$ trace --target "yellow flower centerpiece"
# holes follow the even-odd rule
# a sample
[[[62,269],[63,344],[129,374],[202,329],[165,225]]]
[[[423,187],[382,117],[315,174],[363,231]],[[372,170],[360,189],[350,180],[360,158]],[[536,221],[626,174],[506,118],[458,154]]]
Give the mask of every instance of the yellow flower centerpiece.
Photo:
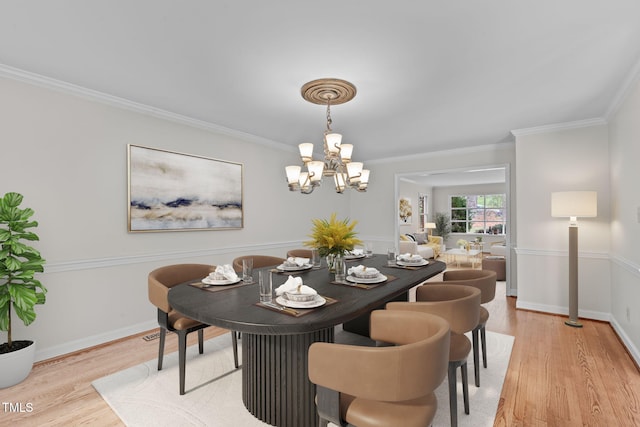
[[[331,270],[331,261],[336,257],[343,257],[346,252],[353,250],[356,245],[361,245],[363,242],[355,236],[358,234],[354,231],[357,221],[350,222],[348,218],[343,220],[338,220],[334,212],[329,220],[323,219],[316,219],[312,220],[313,226],[312,232],[309,236],[312,240],[303,242],[305,246],[318,249],[320,255],[327,258]]]

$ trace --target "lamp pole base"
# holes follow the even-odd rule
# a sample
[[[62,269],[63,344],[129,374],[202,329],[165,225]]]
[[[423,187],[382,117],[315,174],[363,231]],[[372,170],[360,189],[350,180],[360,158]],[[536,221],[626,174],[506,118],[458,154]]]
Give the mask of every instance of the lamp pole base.
[[[578,328],[582,328],[583,326],[580,322],[576,320],[577,321],[572,320],[568,320],[564,322],[566,325]]]

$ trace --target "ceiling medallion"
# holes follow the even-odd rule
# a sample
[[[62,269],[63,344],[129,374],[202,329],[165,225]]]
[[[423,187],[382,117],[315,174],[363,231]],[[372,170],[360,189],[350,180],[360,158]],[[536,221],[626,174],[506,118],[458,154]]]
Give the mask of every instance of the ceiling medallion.
[[[333,177],[336,192],[343,193],[346,188],[350,188],[363,192],[367,189],[370,171],[363,168],[363,163],[350,161],[353,150],[353,144],[342,144],[342,135],[332,131],[331,124],[330,106],[346,103],[355,97],[356,89],[353,84],[344,80],[327,78],[314,80],[303,85],[301,89],[301,94],[304,99],[312,103],[327,106],[326,121],[326,129],[324,133],[324,160],[313,160],[313,143],[307,143],[299,144],[300,157],[307,171],[303,171],[301,166],[289,166],[285,167],[289,191],[299,191],[304,194],[310,194],[321,182],[323,176]]]

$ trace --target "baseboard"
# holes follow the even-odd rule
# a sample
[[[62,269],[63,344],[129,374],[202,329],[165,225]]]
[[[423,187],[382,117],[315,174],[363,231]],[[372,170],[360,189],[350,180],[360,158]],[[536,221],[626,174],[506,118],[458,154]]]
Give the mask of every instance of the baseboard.
[[[568,310],[566,307],[541,304],[523,301],[519,297],[516,303],[516,308],[552,314],[568,316]],[[610,322],[611,320],[611,314],[609,313],[594,311],[580,309],[578,313],[578,317],[594,320]]]
[[[614,316],[610,316],[612,317],[610,323],[615,332],[618,336],[634,361],[636,366],[640,371],[640,352],[626,333]]]
[[[77,351],[86,349],[95,346],[150,330],[158,327],[157,321],[154,320],[111,331],[101,334],[95,335],[72,341],[59,345],[42,349],[36,348],[35,362],[37,362],[71,353]]]

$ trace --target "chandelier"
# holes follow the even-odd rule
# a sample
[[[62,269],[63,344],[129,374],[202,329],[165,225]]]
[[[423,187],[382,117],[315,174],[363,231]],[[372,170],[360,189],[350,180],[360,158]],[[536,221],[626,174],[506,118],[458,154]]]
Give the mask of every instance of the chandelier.
[[[299,144],[300,156],[306,170],[299,166],[289,166],[285,168],[289,190],[309,194],[320,185],[323,177],[333,178],[336,192],[343,193],[347,187],[362,192],[367,190],[370,171],[363,168],[363,163],[350,161],[353,150],[353,144],[342,144],[342,135],[334,132],[331,128],[332,123],[330,109],[331,105],[336,105],[348,102],[355,97],[356,89],[352,83],[338,79],[319,79],[307,83],[302,87],[301,92],[303,99],[315,104],[326,105],[326,129],[324,133],[324,160],[313,160],[313,151],[314,147],[312,143],[305,143]]]

